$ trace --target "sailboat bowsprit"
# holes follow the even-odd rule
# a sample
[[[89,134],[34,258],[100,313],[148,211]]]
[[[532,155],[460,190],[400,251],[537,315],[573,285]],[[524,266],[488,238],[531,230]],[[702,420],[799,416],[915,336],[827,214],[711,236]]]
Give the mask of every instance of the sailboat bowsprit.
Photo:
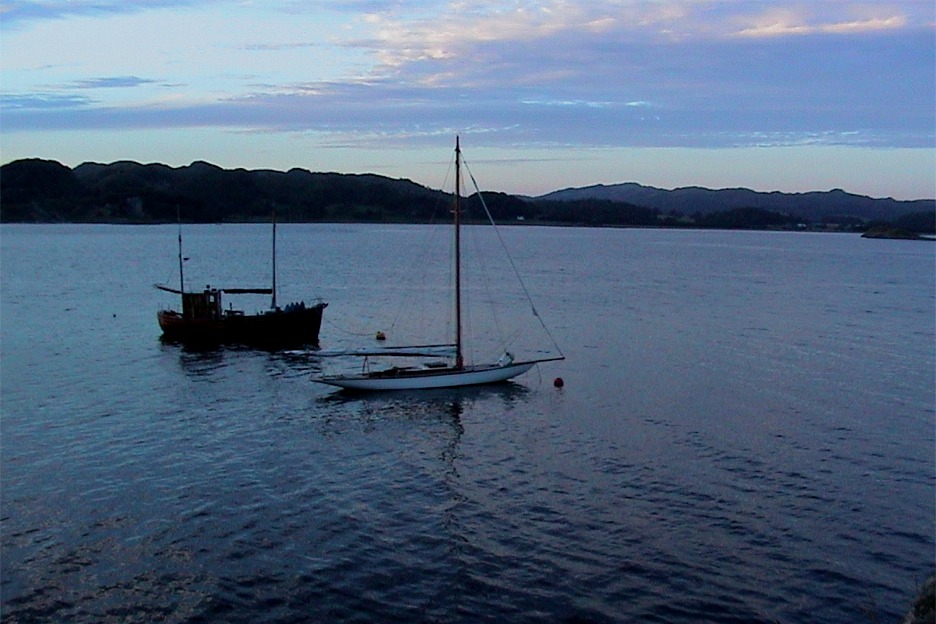
[[[461,260],[461,153],[459,141],[456,136],[455,157],[454,232],[454,291],[455,339],[452,345],[433,345],[433,348],[444,347],[450,348],[451,362],[441,362],[437,360],[418,366],[393,367],[376,371],[365,370],[357,374],[329,375],[318,377],[315,381],[353,391],[375,391],[450,388],[504,382],[525,373],[538,363],[565,359],[554,343],[557,355],[514,362],[514,356],[506,351],[496,362],[483,364],[470,364],[465,362],[462,331]],[[361,355],[365,356],[390,355],[422,356],[431,354],[418,347],[394,347],[371,350],[363,349],[329,355]]]
[[[214,288],[207,286],[201,291],[185,291],[182,250],[181,225],[179,233],[179,267],[180,289],[156,283],[155,288],[181,296],[181,310],[164,309],[157,311],[157,319],[165,340],[200,346],[232,344],[274,349],[298,347],[306,345],[318,347],[323,311],[328,304],[322,301],[290,303],[284,307],[277,306],[276,298],[276,223],[274,214],[273,227],[273,282],[271,288]],[[252,294],[272,296],[270,309],[252,315],[231,307],[223,309],[222,294],[237,295]]]

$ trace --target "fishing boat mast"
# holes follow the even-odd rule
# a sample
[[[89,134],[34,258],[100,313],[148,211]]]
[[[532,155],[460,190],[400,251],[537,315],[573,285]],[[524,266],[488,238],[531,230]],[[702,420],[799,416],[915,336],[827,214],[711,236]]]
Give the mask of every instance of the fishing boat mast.
[[[180,212],[178,205],[177,208],[177,215],[178,237],[178,256],[180,280],[180,293],[184,293],[184,276],[183,263],[182,240],[182,234]]]
[[[277,288],[276,279],[277,275],[276,262],[276,228],[277,224],[276,213],[276,207],[274,203],[272,210],[272,219],[273,223],[272,236],[272,292],[271,309],[274,310],[277,308]]]
[[[461,155],[458,135],[456,138],[455,157],[456,155],[455,179],[454,217],[455,233],[455,282],[456,346],[455,369],[463,369],[464,363],[462,348],[461,299],[460,233],[460,214],[461,210],[460,199],[460,190],[461,184],[460,175]]]

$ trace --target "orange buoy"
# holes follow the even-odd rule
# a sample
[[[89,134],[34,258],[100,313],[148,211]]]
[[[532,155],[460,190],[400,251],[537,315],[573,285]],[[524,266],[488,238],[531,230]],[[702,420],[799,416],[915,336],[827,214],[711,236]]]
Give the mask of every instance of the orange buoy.
[[[553,383],[556,388],[561,388],[564,386],[564,382],[562,378],[560,377],[556,377]]]

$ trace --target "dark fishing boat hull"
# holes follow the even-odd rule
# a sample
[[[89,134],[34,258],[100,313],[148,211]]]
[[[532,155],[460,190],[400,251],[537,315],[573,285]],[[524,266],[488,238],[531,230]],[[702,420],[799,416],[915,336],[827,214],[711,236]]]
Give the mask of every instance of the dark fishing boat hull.
[[[229,312],[220,318],[185,318],[181,313],[171,310],[161,310],[156,314],[165,340],[193,345],[211,345],[234,344],[270,348],[292,348],[304,346],[318,346],[323,312],[328,303],[321,302],[307,307],[287,310],[274,310],[252,315]]]

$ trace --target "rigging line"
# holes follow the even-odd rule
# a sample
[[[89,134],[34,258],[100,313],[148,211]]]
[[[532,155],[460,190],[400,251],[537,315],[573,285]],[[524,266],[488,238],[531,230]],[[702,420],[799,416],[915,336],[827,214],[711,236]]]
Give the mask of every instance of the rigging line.
[[[501,345],[506,351],[507,343],[498,312],[497,307],[494,303],[495,299],[491,285],[491,277],[486,260],[486,256],[483,252],[477,231],[473,230],[470,236],[479,269],[477,272],[483,285],[485,295],[490,306],[491,316]]]
[[[342,333],[353,336],[370,336],[374,334],[371,332],[361,332],[353,331],[337,324],[328,316],[323,316],[323,323],[337,330]]]
[[[402,317],[410,312],[414,306],[413,302],[416,296],[416,283],[425,282],[427,276],[428,258],[435,248],[434,243],[435,234],[432,227],[435,221],[434,212],[427,230],[418,248],[419,252],[415,254],[407,270],[400,280],[404,286],[398,290],[403,293],[394,315],[389,329],[395,330]]]
[[[494,228],[502,248],[519,282],[533,313],[559,353],[564,356],[557,342],[540,316],[536,309],[531,296],[502,237],[501,233],[488,208],[479,187],[467,163],[462,157],[462,162],[469,176],[490,223]]]
[[[445,194],[438,196],[430,214],[429,227],[420,247],[421,252],[416,254],[409,269],[403,277],[404,286],[401,290],[404,294],[399,303],[395,314],[392,319],[389,330],[395,331],[402,317],[416,307],[413,302],[416,297],[415,283],[425,282],[427,275],[427,267],[432,266],[428,260],[435,248],[434,242],[436,235],[431,226],[436,225],[437,217],[443,206],[448,204]],[[443,182],[442,188],[446,188],[454,166],[454,158],[450,163]]]

